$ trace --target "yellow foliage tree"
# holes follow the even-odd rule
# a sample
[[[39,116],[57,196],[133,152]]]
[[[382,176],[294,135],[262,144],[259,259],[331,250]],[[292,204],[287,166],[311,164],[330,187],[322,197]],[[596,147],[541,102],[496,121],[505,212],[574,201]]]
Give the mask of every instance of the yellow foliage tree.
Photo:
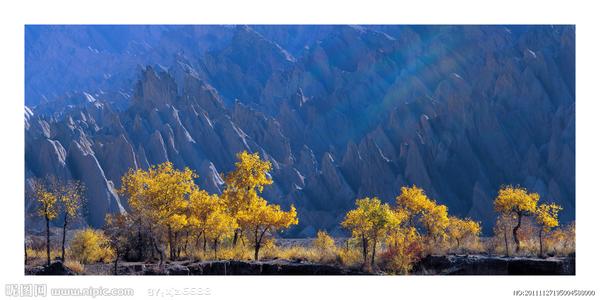
[[[194,181],[197,175],[188,168],[181,170],[174,169],[172,162],[166,162],[159,165],[152,166],[147,170],[130,170],[122,179],[122,186],[119,192],[127,197],[129,205],[133,213],[138,216],[140,221],[146,221],[149,226],[155,247],[160,254],[161,265],[164,258],[164,247],[158,248],[162,244],[158,235],[161,230],[167,232],[167,240],[170,251],[170,259],[175,259],[177,233],[186,226],[187,222],[186,210],[188,203],[187,199],[189,195],[196,187]]]
[[[206,245],[208,240],[206,232],[210,230],[208,222],[210,215],[219,210],[219,206],[223,204],[217,195],[211,195],[203,190],[195,189],[190,195],[189,199],[188,214],[188,225],[192,231],[197,233],[198,240],[202,236],[204,241],[203,246],[204,252],[206,252]]]
[[[33,197],[38,202],[38,207],[37,214],[45,219],[46,235],[46,243],[47,265],[50,265],[50,231],[49,227],[50,221],[55,219],[58,215],[57,197],[49,183],[50,180],[35,179],[32,183]]]
[[[110,241],[101,230],[85,229],[84,230],[80,230],[75,233],[69,249],[73,257],[83,264],[87,264],[100,261],[107,262],[113,259],[114,253],[110,245]]]
[[[360,239],[362,243],[363,259],[363,265],[367,265],[368,248],[371,247],[371,265],[374,266],[375,260],[375,255],[377,243],[390,229],[400,225],[400,221],[388,204],[382,204],[378,197],[370,198],[366,197],[361,199],[356,200],[356,209],[349,211],[341,225],[345,228],[351,230],[353,237]]]
[[[518,235],[518,231],[521,226],[523,216],[530,216],[536,212],[538,202],[540,197],[537,193],[529,193],[525,188],[509,186],[505,186],[500,189],[494,203],[495,210],[500,213],[517,219],[517,223],[512,231],[514,240],[516,245],[516,252],[519,253],[520,249],[520,241]]]
[[[449,219],[449,224],[447,229],[447,233],[450,238],[456,241],[456,245],[457,249],[460,249],[461,241],[468,237],[477,237],[481,232],[481,227],[479,223],[469,219],[462,219],[452,216]]]
[[[67,183],[59,183],[57,189],[58,197],[57,197],[63,209],[64,216],[63,221],[62,233],[61,256],[61,260],[65,262],[65,250],[66,230],[69,223],[80,215],[80,211],[83,204],[84,194],[84,186],[78,181],[68,181]]]
[[[413,185],[412,187],[402,187],[400,195],[396,197],[396,203],[398,208],[403,210],[407,214],[409,226],[414,226],[415,218],[421,215],[427,211],[431,211],[435,205],[435,202],[428,198],[423,189],[416,187],[418,186]]]
[[[446,237],[446,229],[450,223],[449,219],[447,206],[443,205],[439,205],[432,201],[433,204],[427,207],[420,219],[421,222],[425,228],[430,242],[445,241]]]
[[[388,226],[387,244],[395,248],[399,247],[399,244],[403,241],[406,236],[408,228],[415,228],[406,223],[410,222],[409,221],[410,215],[405,208],[397,207],[392,211],[393,215],[394,221],[395,226]]]
[[[536,222],[540,225],[539,234],[539,256],[542,257],[543,255],[543,233],[550,231],[550,229],[559,226],[558,214],[562,207],[554,203],[547,204],[545,203],[540,205],[537,209],[535,214],[536,218]]]
[[[389,228],[386,242],[387,244],[387,250],[384,254],[384,260],[388,269],[396,273],[407,274],[412,268],[415,261],[420,258],[423,250],[422,243],[422,238],[413,224],[413,219],[415,215],[408,212],[406,206],[402,207],[398,206],[393,210],[395,220]]]
[[[206,226],[207,230],[205,232],[206,237],[213,242],[213,247],[214,255],[215,259],[218,259],[217,252],[218,254],[218,246],[221,241],[225,238],[231,235],[237,227],[237,223],[235,219],[226,211],[226,208],[221,199],[217,197],[218,203],[215,209],[210,212],[207,216],[206,222]]]
[[[259,195],[263,190],[265,186],[274,183],[268,174],[271,169],[271,162],[261,160],[258,153],[250,153],[244,151],[237,154],[238,161],[235,164],[235,169],[225,177],[226,187],[222,196],[226,203],[229,213],[232,217],[237,218],[237,214],[241,211],[245,210],[250,204],[255,202]],[[240,230],[235,230],[234,235],[233,242],[234,246],[237,242],[239,233],[245,228],[240,228]]]
[[[254,246],[254,257],[257,261],[259,256],[259,251],[262,245],[266,235],[275,233],[275,231],[286,228],[298,224],[297,213],[295,208],[292,204],[290,211],[286,212],[281,210],[279,205],[269,204],[262,197],[258,197],[248,204],[244,210],[237,213],[237,221],[241,228],[245,230],[252,241]]]

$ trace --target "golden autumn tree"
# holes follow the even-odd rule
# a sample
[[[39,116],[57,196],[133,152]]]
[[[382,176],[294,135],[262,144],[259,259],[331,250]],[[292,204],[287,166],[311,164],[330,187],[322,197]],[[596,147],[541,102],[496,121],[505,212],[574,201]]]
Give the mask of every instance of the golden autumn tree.
[[[384,254],[384,261],[387,268],[395,272],[403,274],[407,274],[416,260],[421,257],[422,251],[422,238],[414,226],[410,225],[409,219],[410,213],[404,208],[396,206],[393,210],[393,218],[395,219],[388,228],[388,232],[386,238],[387,250]]]
[[[205,223],[206,227],[204,234],[208,240],[210,240],[213,244],[214,258],[217,259],[218,247],[219,243],[223,241],[223,239],[232,235],[234,231],[238,226],[235,218],[228,214],[224,201],[220,198],[216,196],[217,203],[207,216]]]
[[[550,229],[559,226],[558,214],[562,207],[557,204],[553,203],[548,204],[544,203],[544,204],[539,205],[535,212],[536,220],[540,227],[539,232],[539,256],[542,257],[543,255],[543,233],[550,231]]]
[[[408,225],[413,227],[416,220],[416,218],[420,216],[427,211],[431,211],[435,205],[434,201],[428,198],[423,189],[422,189],[414,185],[411,187],[401,187],[401,191],[400,195],[396,197],[396,204],[398,208],[403,210],[403,211],[407,216]]]
[[[80,214],[84,198],[84,185],[78,181],[68,181],[63,183],[59,183],[56,190],[59,203],[62,208],[63,212],[62,241],[61,248],[61,260],[65,262],[65,250],[66,230],[71,221],[75,220]]]
[[[363,261],[363,264],[366,265],[369,246],[368,234],[370,227],[370,223],[367,219],[368,208],[364,201],[359,202],[357,199],[356,204],[357,208],[350,211],[346,214],[345,218],[341,224],[345,228],[351,231],[352,237],[359,239],[361,241]]]
[[[512,231],[514,241],[516,245],[516,252],[519,253],[520,249],[520,241],[518,235],[518,231],[521,226],[523,217],[533,215],[536,211],[538,202],[540,197],[537,193],[529,193],[525,188],[515,187],[509,185],[501,188],[498,192],[498,194],[494,202],[494,209],[501,214],[517,219],[517,223]]]
[[[37,213],[40,217],[43,217],[45,221],[46,235],[46,247],[47,265],[50,265],[50,230],[49,226],[51,221],[58,217],[58,211],[57,198],[56,193],[53,192],[50,180],[34,179],[32,182],[33,197],[37,202],[38,206]]]
[[[377,242],[382,240],[383,237],[389,229],[400,225],[399,221],[393,211],[388,204],[382,204],[380,200],[376,197],[372,198],[368,197],[356,200],[356,208],[348,212],[345,218],[341,224],[343,227],[348,229],[352,232],[352,236],[361,240],[363,257],[363,263],[366,267],[369,248],[371,246],[371,265],[374,266]]]
[[[237,213],[237,221],[239,225],[247,234],[252,241],[254,246],[254,257],[257,261],[259,256],[259,251],[264,242],[267,235],[272,235],[278,230],[286,228],[298,224],[297,212],[293,204],[288,212],[282,211],[279,205],[272,204],[268,204],[266,200],[260,197],[256,197],[241,211]]]
[[[250,153],[244,151],[237,154],[238,161],[235,164],[235,169],[225,177],[225,181],[226,187],[222,195],[228,209],[229,214],[233,217],[237,218],[238,213],[246,209],[259,198],[259,194],[263,191],[264,187],[273,183],[268,173],[271,169],[271,163],[268,161],[262,161],[258,153]],[[246,228],[242,228],[236,229],[234,233],[233,244],[236,245],[239,234]]]
[[[427,234],[431,242],[443,241],[447,238],[446,229],[450,223],[449,219],[447,206],[443,205],[439,205],[432,201],[434,203],[427,207],[421,216],[420,220],[426,230]]]
[[[198,176],[188,168],[181,170],[176,170],[170,161],[151,167],[147,170],[130,170],[122,179],[122,186],[119,192],[128,198],[128,202],[133,214],[140,220],[147,223],[153,242],[154,246],[160,255],[161,266],[164,258],[164,247],[158,248],[163,245],[159,233],[167,231],[167,241],[170,251],[169,255],[170,259],[175,259],[176,250],[177,233],[187,225],[186,211],[188,203],[188,197],[195,187],[194,179]]]
[[[406,231],[407,233],[407,228],[415,228],[408,224],[410,214],[404,208],[396,207],[392,212],[395,219],[393,223],[398,225],[396,226],[388,226],[387,240],[387,244],[395,248],[399,246],[399,244],[405,237]]]
[[[481,227],[479,223],[469,219],[462,219],[452,216],[449,219],[449,224],[447,228],[447,232],[448,236],[456,242],[456,248],[460,250],[461,241],[468,237],[477,237],[481,232]]]
[[[213,244],[214,258],[218,260],[218,248],[219,244],[226,238],[232,235],[233,231],[237,227],[237,223],[235,219],[228,214],[225,210],[220,209],[210,214],[207,223],[210,229],[207,233],[206,231],[207,239],[211,240]]]
[[[188,216],[188,226],[192,232],[196,233],[196,239],[199,240],[201,236],[204,242],[203,247],[204,252],[206,252],[207,242],[208,242],[207,233],[210,230],[208,221],[211,214],[220,209],[219,206],[224,205],[218,196],[209,194],[205,190],[196,189],[189,195]]]

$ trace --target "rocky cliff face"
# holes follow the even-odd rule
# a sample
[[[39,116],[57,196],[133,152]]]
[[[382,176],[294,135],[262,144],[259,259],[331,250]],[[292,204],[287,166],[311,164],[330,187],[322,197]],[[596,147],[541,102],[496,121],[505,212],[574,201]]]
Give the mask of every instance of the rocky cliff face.
[[[340,26],[311,27],[304,29],[272,26],[230,28],[214,27],[214,33],[227,32],[227,41],[201,55],[177,55],[169,68],[147,67],[140,71],[125,105],[107,93],[72,93],[61,100],[26,108],[26,178],[48,174],[82,180],[88,187],[88,223],[99,227],[106,212],[127,209],[126,201],[114,192],[128,168],[142,168],[169,160],[179,167],[188,166],[200,174],[199,185],[215,194],[223,190],[221,174],[231,171],[236,153],[243,150],[258,152],[273,163],[274,184],[264,192],[268,200],[285,205],[296,204],[301,223],[288,233],[294,236],[312,235],[321,227],[340,235],[339,222],[357,197],[377,196],[391,203],[402,185],[419,185],[439,202],[448,205],[451,213],[483,220],[484,229],[490,230],[494,215],[492,203],[496,191],[501,184],[519,184],[540,193],[543,199],[560,203],[565,209],[560,217],[566,221],[575,219],[575,148],[574,27],[565,26],[370,26],[362,27]],[[177,43],[167,41],[162,51],[176,49]]]

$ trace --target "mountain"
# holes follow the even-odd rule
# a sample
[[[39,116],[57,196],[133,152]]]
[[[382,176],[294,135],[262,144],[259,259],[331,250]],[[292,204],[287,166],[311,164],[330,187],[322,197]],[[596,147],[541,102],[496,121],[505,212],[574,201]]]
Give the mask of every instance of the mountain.
[[[89,225],[102,226],[104,213],[127,210],[127,203],[116,194],[120,178],[129,168],[143,168],[169,160],[179,167],[188,166],[198,172],[200,186],[216,194],[223,190],[221,174],[232,170],[236,152],[246,150],[259,153],[272,162],[274,184],[265,190],[265,198],[286,207],[293,203],[298,208],[300,224],[285,234],[292,236],[311,236],[320,228],[340,236],[339,222],[357,197],[375,196],[392,203],[401,186],[416,184],[458,216],[468,216],[483,221],[484,230],[490,233],[495,215],[492,204],[497,188],[504,184],[519,184],[564,207],[560,217],[566,222],[575,219],[575,27],[569,26],[205,26],[161,27],[149,26],[143,31],[132,30],[136,39],[154,45],[152,52],[168,58],[167,63],[131,54],[144,68],[124,59],[123,65],[94,67],[102,58],[87,59],[64,77],[79,78],[79,69],[96,76],[103,72],[137,74],[137,79],[86,85],[89,91],[42,89],[27,77],[46,78],[55,72],[41,70],[36,59],[48,59],[47,54],[29,53],[27,65],[26,83],[38,94],[61,95],[42,103],[26,101],[25,130],[25,150],[26,188],[30,178],[48,174],[82,180],[87,187]],[[108,34],[106,49],[130,49],[132,36]],[[84,27],[82,41],[91,40],[97,29]],[[39,39],[31,48],[61,48]],[[55,29],[54,36],[62,37],[68,29]],[[130,57],[117,50],[115,57]],[[123,33],[127,25],[113,30]]]
[[[183,54],[198,57],[208,50],[224,46],[231,38],[233,30],[232,26],[136,25],[26,25],[25,33],[25,103],[32,106],[62,98],[65,93],[80,92],[96,93],[111,92],[106,100],[115,101],[129,97],[138,74],[143,67],[148,64],[172,65],[178,56]]]

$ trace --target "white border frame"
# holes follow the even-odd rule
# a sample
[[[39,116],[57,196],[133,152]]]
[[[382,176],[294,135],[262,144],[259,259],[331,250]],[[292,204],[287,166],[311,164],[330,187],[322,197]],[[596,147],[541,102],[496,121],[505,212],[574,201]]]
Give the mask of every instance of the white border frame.
[[[146,288],[211,288],[213,299],[256,298],[272,299],[341,298],[375,299],[413,297],[436,297],[470,299],[505,299],[511,297],[514,289],[595,289],[599,293],[597,281],[593,279],[599,269],[597,223],[598,203],[595,176],[599,169],[598,158],[598,119],[600,96],[597,88],[600,50],[598,40],[598,16],[592,0],[586,4],[563,1],[525,1],[507,0],[490,2],[461,0],[447,1],[385,1],[381,0],[359,1],[338,1],[312,0],[294,1],[270,0],[248,1],[216,0],[210,1],[70,1],[21,1],[13,3],[3,2],[0,14],[2,45],[0,49],[1,96],[0,136],[3,141],[0,151],[1,168],[0,183],[2,194],[1,238],[2,242],[1,252],[2,264],[0,284],[13,283],[46,283],[51,287],[87,287],[91,286],[120,287],[136,287],[136,298],[147,299]],[[431,276],[396,276],[374,277],[335,276],[315,277],[277,276],[266,277],[246,276],[222,277],[150,277],[79,276],[66,278],[23,276],[23,180],[24,136],[23,131],[24,79],[24,24],[112,24],[392,24],[576,24],[576,129],[577,133],[576,158],[576,177],[577,261],[576,276]]]

